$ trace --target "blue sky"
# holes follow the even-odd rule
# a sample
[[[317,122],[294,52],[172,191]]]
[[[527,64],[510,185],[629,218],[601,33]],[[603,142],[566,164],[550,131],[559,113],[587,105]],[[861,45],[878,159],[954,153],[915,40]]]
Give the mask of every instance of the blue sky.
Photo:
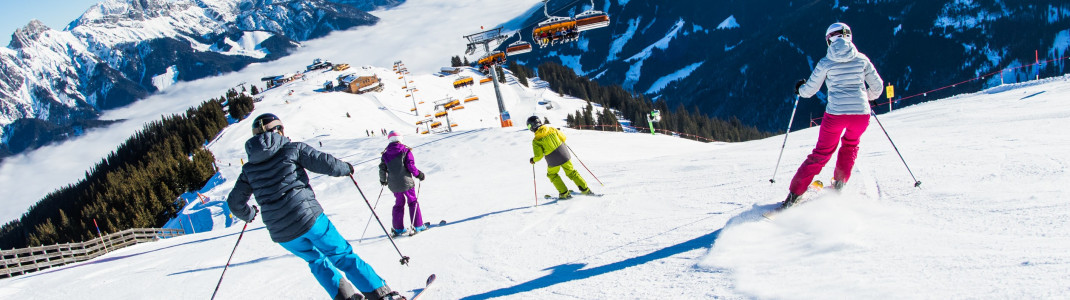
[[[61,30],[69,23],[78,17],[94,4],[104,0],[35,0],[31,1],[21,0],[0,0],[0,47],[6,47],[10,41],[11,35],[15,30],[24,26],[32,19],[39,19],[52,29]]]

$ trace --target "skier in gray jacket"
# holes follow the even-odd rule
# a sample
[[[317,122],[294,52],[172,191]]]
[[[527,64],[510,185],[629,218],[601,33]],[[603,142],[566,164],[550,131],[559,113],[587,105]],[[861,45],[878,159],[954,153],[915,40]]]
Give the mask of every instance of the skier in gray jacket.
[[[827,28],[825,37],[828,47],[826,56],[819,61],[808,80],[800,80],[796,83],[795,91],[800,97],[809,98],[816,94],[824,83],[828,90],[827,105],[823,116],[817,143],[813,151],[802,164],[792,179],[786,200],[782,203],[782,207],[789,207],[795,203],[829,160],[840,144],[833,181],[833,189],[841,190],[850,177],[852,168],[857,155],[860,138],[868,126],[871,102],[879,98],[882,93],[883,82],[869,58],[858,51],[853,43],[853,33],[845,23],[834,23]]]
[[[247,204],[251,195],[262,208],[263,220],[272,240],[307,262],[317,280],[333,299],[392,299],[398,294],[392,291],[370,266],[354,253],[350,244],[340,235],[319,204],[310,185],[307,170],[332,176],[346,176],[353,173],[353,166],[303,143],[290,141],[284,134],[281,120],[273,114],[262,114],[253,121],[253,136],[244,144],[250,161],[242,166],[242,171],[227,199],[227,204],[235,216],[250,223],[260,210]],[[344,282],[340,269],[360,293]]]

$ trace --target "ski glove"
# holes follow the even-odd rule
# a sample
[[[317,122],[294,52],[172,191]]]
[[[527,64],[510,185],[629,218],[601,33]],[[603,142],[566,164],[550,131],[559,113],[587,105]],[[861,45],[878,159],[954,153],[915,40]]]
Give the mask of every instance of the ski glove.
[[[531,164],[535,164],[534,158],[529,158],[530,165]]]
[[[387,181],[380,181],[380,182],[382,186],[386,186],[387,185]]]
[[[353,175],[355,173],[355,169],[353,165],[348,163],[347,164],[349,165],[349,169],[350,169],[349,175]]]
[[[250,223],[254,221],[259,212],[259,210],[257,206],[255,205],[250,206],[252,207],[253,212],[252,216],[248,222],[246,223]]]
[[[877,107],[878,105],[878,104],[877,100],[869,100],[869,105],[873,108]]]
[[[425,177],[426,177],[424,172],[419,172],[421,173],[416,176],[419,180],[423,181],[424,179],[425,181]]]
[[[801,79],[796,82],[794,92],[797,95],[799,95],[799,88],[806,83],[806,81],[805,79]]]

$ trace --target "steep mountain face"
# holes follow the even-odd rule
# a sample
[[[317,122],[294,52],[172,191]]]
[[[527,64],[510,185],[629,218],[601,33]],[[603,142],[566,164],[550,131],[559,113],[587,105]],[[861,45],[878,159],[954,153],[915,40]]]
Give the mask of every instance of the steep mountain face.
[[[92,7],[62,30],[54,30],[35,20],[15,32],[8,47],[0,49],[0,148],[0,154],[17,153],[77,134],[83,129],[105,123],[92,121],[104,110],[124,106],[180,81],[186,81],[238,70],[252,63],[272,60],[284,56],[301,41],[323,36],[332,31],[373,24],[379,19],[351,5],[319,0],[277,1],[273,0],[234,0],[212,1],[190,0],[107,0]],[[348,1],[370,7],[383,0]]]
[[[732,0],[698,1],[644,0],[594,0],[595,8],[610,13],[611,27],[583,32],[578,42],[542,48],[513,58],[523,64],[536,65],[544,61],[557,61],[603,83],[620,84],[634,92],[677,106],[696,107],[705,114],[728,119],[732,116],[764,130],[784,130],[792,107],[794,81],[808,77],[812,68],[825,54],[824,31],[830,23],[845,22],[851,26],[858,49],[870,58],[885,81],[895,86],[896,96],[914,95],[1002,69],[1034,64],[1036,50],[1040,61],[1062,57],[1070,46],[1070,4],[1011,1],[973,1],[951,0],[927,1],[813,1]],[[897,107],[999,84],[1001,79],[996,76],[957,85],[951,88],[898,102]],[[1065,73],[1067,68],[1064,60],[1030,68],[1020,68],[1003,74],[1003,81],[1009,83],[1031,78]],[[794,128],[807,126],[807,116],[819,117],[824,110],[823,94],[816,99],[801,99]],[[550,15],[573,16],[591,7],[590,1],[562,7],[564,1],[551,1]],[[541,10],[527,18],[520,33],[529,43],[533,24],[546,19]]]

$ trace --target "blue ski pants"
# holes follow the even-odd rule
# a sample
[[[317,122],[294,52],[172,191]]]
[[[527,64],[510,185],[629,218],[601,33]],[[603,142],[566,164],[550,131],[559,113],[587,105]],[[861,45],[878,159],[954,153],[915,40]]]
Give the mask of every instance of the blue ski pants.
[[[308,232],[293,240],[279,244],[295,255],[308,262],[310,270],[320,284],[333,299],[339,291],[339,285],[342,277],[339,268],[357,289],[362,292],[371,292],[385,285],[385,281],[376,274],[372,267],[355,254],[350,244],[339,233],[325,214],[321,214]]]

